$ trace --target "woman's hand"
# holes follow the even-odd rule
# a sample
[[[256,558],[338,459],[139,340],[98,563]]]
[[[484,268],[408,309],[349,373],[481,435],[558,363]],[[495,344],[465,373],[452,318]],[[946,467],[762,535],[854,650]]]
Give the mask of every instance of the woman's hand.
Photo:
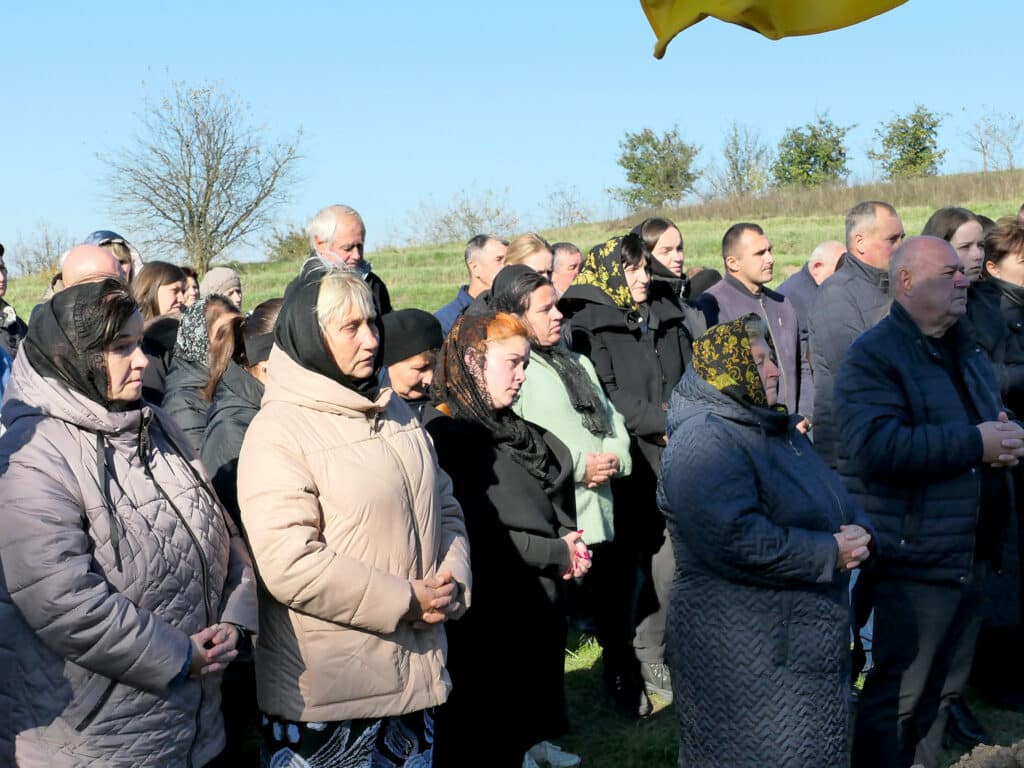
[[[238,656],[237,645],[240,634],[238,628],[231,624],[219,623],[210,626],[191,636],[192,652],[189,677],[197,678],[221,671]]]
[[[588,489],[593,489],[607,482],[616,475],[619,469],[619,459],[612,453],[587,453],[586,458],[586,468],[583,482]]]
[[[858,525],[842,525],[839,532],[833,534],[838,546],[838,550],[836,566],[837,570],[851,570],[861,565],[869,556],[868,546],[871,540],[871,536],[865,529]]]
[[[591,553],[582,539],[583,530],[579,530],[568,534],[562,538],[569,550],[570,567],[563,573],[563,579],[568,580],[581,577],[590,569],[592,563],[591,558]]]
[[[450,572],[445,571],[426,579],[410,580],[410,605],[404,619],[413,623],[421,623],[426,625],[444,622],[450,613],[458,609],[457,594],[458,587]]]

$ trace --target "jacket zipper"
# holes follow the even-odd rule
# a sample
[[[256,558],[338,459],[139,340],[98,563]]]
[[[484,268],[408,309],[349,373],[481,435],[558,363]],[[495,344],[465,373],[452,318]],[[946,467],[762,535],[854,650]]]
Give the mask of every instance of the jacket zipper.
[[[415,578],[423,578],[424,572],[423,563],[422,548],[416,516],[415,506],[409,478],[404,465],[400,460],[397,454],[386,439],[381,437],[381,441],[385,449],[398,465],[411,515],[417,567],[415,574]],[[381,430],[382,415],[378,412],[374,417],[373,423],[371,428],[373,432],[379,435]]]
[[[188,533],[200,557],[205,616],[205,626],[209,626],[213,613],[209,593],[209,566],[204,552],[197,537],[177,506],[155,478],[151,469],[148,458],[148,449],[141,438],[140,433],[140,451],[145,473],[153,483],[159,493],[168,503]],[[195,723],[195,728],[190,746],[187,755],[187,765],[192,768],[193,764],[192,754],[198,740],[199,731],[201,726],[201,715],[205,691],[202,678],[200,678],[200,696],[194,719]]]

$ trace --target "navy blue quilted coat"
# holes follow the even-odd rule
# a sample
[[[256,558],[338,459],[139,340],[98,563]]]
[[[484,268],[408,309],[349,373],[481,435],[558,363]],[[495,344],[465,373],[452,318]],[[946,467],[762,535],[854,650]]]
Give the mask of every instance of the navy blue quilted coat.
[[[688,370],[672,395],[669,419],[669,444],[664,454],[660,490],[677,562],[668,621],[668,655],[681,734],[679,766],[823,768],[846,765],[849,636],[847,574],[836,572],[837,547],[833,535],[843,523],[865,522],[838,479],[794,426],[795,417],[743,406]]]

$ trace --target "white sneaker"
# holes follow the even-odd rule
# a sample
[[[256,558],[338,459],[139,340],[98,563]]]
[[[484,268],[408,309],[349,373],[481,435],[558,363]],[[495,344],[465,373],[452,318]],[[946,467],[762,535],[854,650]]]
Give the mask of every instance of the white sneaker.
[[[545,741],[531,747],[527,754],[527,758],[532,758],[535,763],[548,765],[552,768],[574,768],[582,763],[581,756],[563,750],[550,742]]]

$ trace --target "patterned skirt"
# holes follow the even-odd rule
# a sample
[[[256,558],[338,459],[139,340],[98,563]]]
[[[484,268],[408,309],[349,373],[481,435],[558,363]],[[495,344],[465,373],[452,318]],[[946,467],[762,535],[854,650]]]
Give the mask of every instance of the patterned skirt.
[[[431,768],[433,761],[433,710],[425,710],[408,714],[377,719],[358,719],[336,722],[295,722],[271,715],[262,714],[261,768]]]

